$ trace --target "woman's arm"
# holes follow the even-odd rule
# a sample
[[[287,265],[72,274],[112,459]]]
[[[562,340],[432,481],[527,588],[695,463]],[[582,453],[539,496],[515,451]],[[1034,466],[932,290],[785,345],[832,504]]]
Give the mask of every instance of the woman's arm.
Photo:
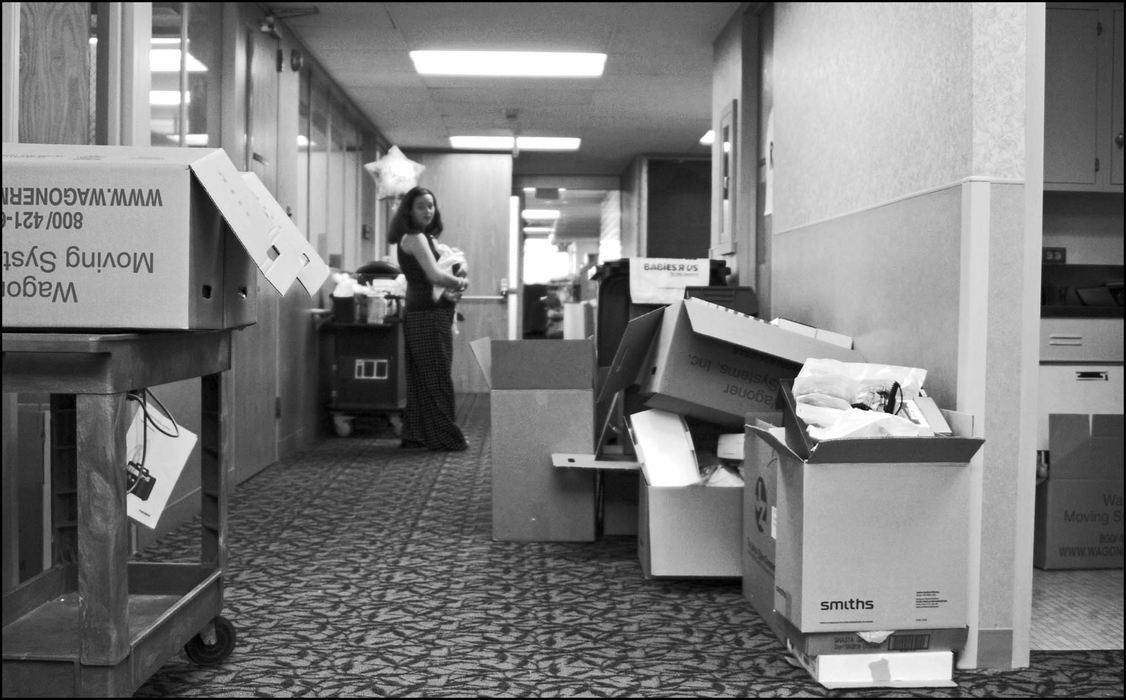
[[[447,288],[462,291],[468,286],[467,278],[444,272],[439,268],[424,234],[408,234],[403,236],[399,244],[405,251],[417,259],[428,279],[434,286]]]

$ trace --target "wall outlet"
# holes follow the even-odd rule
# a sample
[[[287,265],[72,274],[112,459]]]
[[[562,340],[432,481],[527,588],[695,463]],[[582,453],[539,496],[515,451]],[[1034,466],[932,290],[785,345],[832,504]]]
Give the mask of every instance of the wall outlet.
[[[1066,264],[1066,247],[1042,247],[1042,262],[1045,264]]]

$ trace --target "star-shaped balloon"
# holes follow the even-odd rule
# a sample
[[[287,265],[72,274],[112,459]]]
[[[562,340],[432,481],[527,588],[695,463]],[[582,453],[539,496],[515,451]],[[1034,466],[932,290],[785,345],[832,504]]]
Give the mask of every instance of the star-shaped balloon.
[[[377,198],[382,199],[401,196],[417,184],[419,175],[425,170],[425,166],[410,160],[403,154],[397,146],[391,146],[386,155],[376,161],[364,165],[365,170],[371,174],[377,183]]]

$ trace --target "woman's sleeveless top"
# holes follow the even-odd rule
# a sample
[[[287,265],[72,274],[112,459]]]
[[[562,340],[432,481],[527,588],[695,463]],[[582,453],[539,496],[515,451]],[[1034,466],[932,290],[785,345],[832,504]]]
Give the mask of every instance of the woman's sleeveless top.
[[[436,303],[433,299],[433,291],[434,287],[428,278],[419,261],[412,255],[404,251],[400,243],[397,250],[397,255],[399,266],[406,279],[407,287],[405,306],[407,311],[418,311],[451,306],[454,304],[443,297]],[[427,234],[426,238],[429,249],[435,261],[439,258],[431,237]]]

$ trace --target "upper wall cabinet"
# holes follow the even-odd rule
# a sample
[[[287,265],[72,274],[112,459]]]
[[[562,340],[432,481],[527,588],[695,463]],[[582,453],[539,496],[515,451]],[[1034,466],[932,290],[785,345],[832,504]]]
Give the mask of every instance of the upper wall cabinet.
[[[1122,5],[1117,3],[1074,3],[1048,6],[1046,24],[1044,184],[1049,190],[1123,191],[1123,24]]]

